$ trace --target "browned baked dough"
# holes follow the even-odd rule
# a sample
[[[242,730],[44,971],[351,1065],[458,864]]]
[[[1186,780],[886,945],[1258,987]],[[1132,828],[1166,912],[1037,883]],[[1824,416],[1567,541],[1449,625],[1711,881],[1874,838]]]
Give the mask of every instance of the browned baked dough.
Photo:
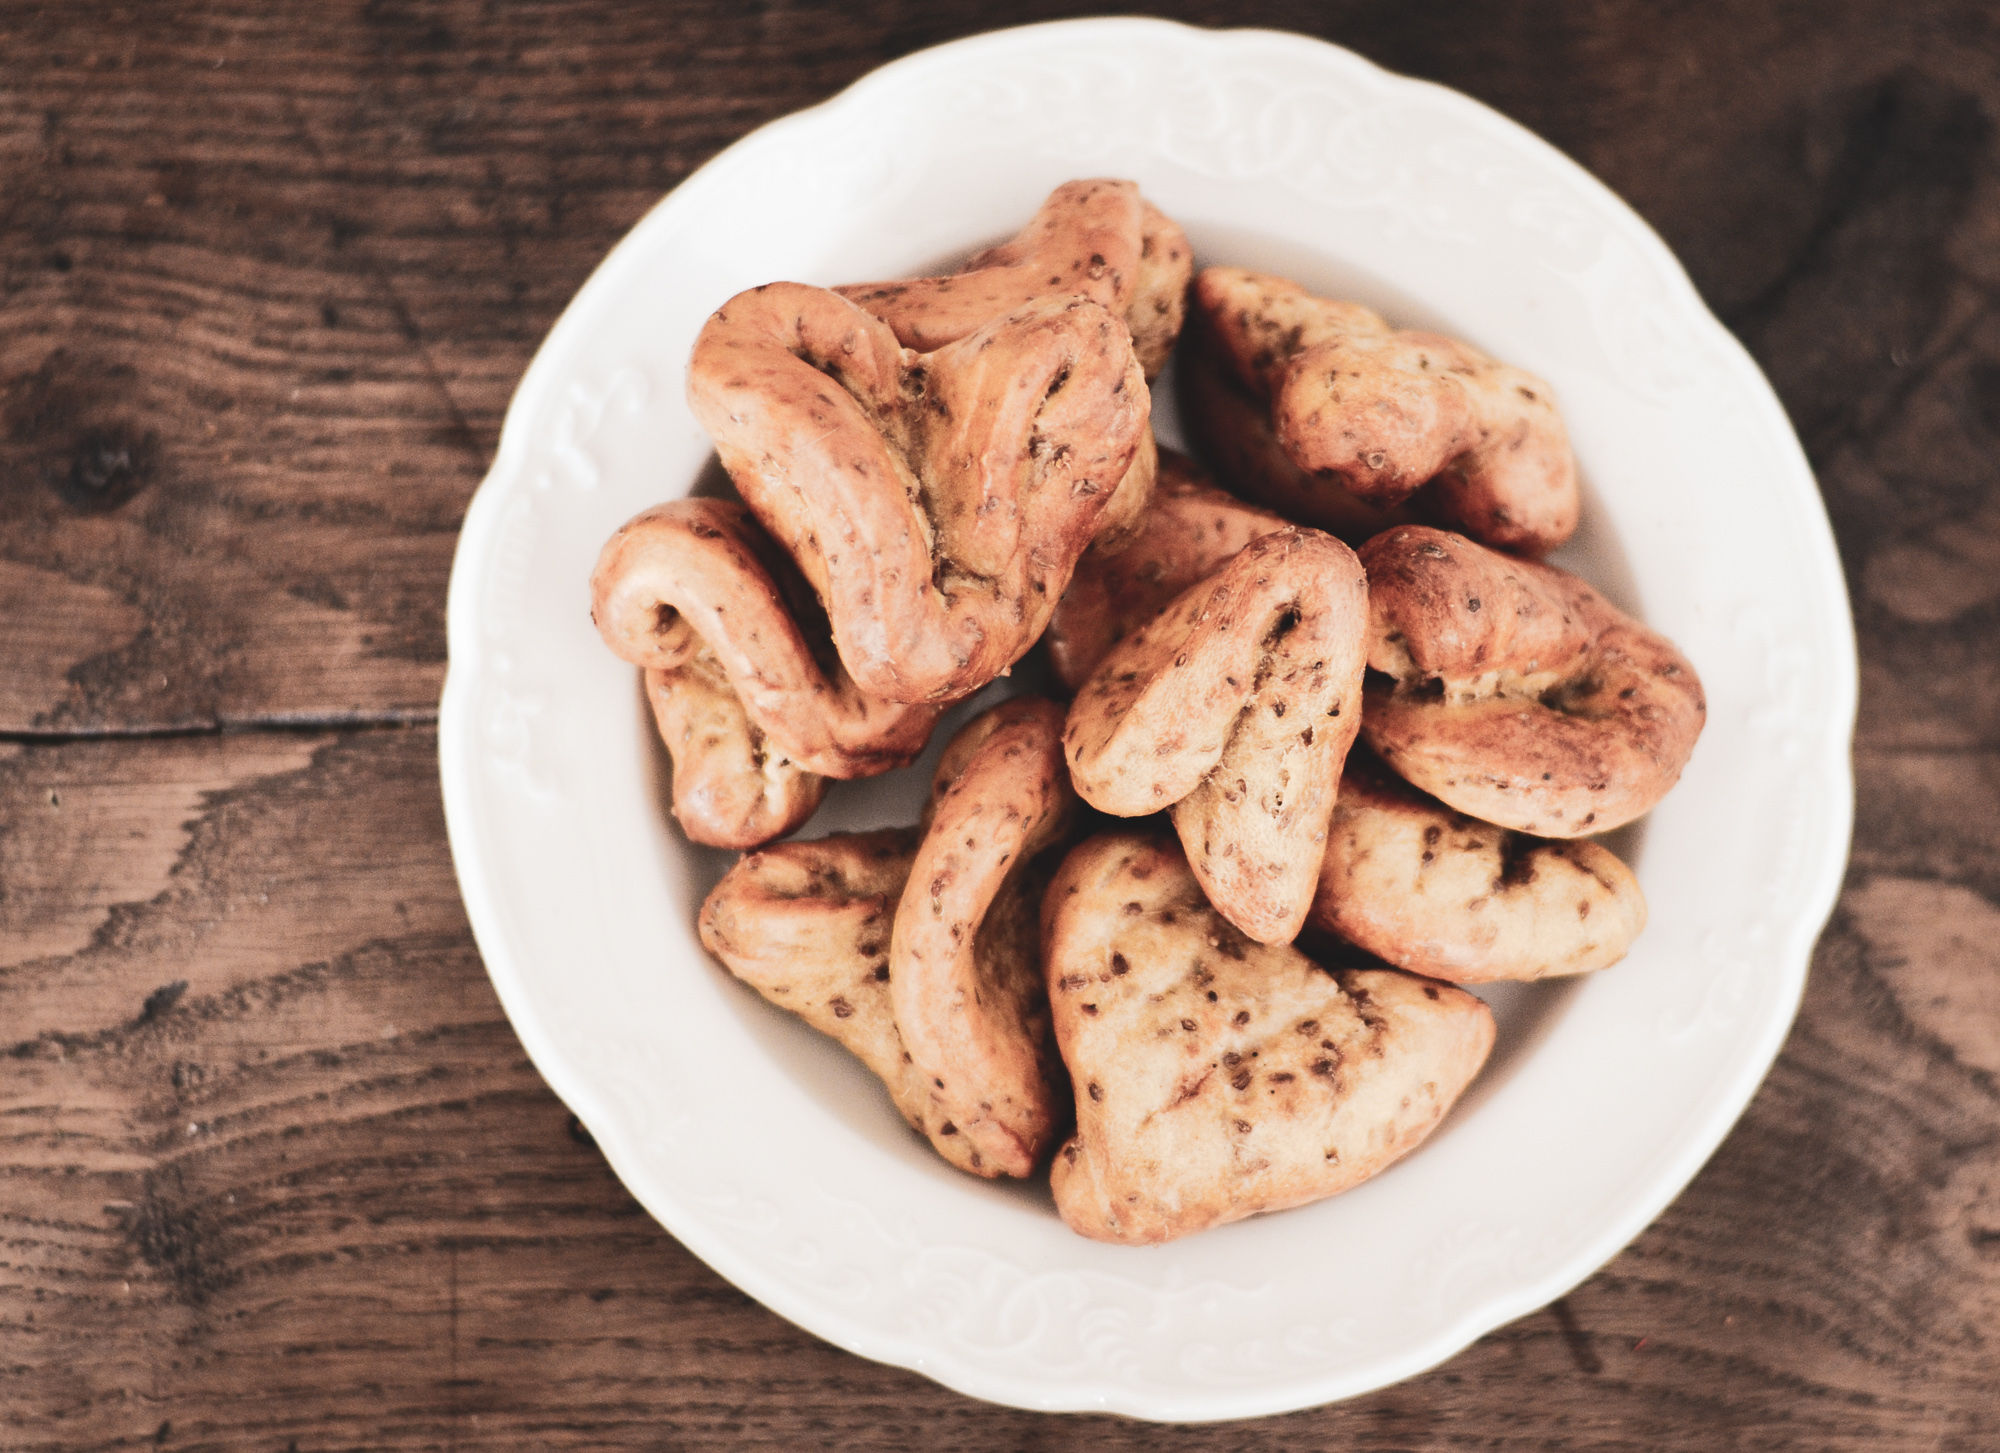
[[[1499,555],[1457,535],[1426,527],[1400,527],[1367,542],[1360,553],[1370,581],[1369,667],[1390,679],[1370,681],[1362,727],[1368,742],[1391,769],[1450,806],[1482,820],[1538,836],[1567,838],[1611,830],[1647,812],[1678,779],[1706,718],[1703,691],[1693,667],[1666,638],[1616,609],[1582,580],[1553,567]]]
[[[791,833],[813,815],[824,795],[828,779],[799,766],[752,722],[714,655],[704,643],[681,666],[644,671],[645,687],[658,732],[672,759],[671,811],[693,842],[724,848],[749,849]]]
[[[1357,729],[1365,658],[1368,585],[1353,551],[1327,533],[1289,526],[1257,539],[1111,650],[1076,696],[1065,729],[1065,751],[1078,793],[1095,807],[1117,816],[1143,816],[1167,807],[1202,885],[1221,913],[1259,943],[1289,942],[1301,928],[1317,882],[1340,771]]]
[[[1043,297],[1087,295],[1124,320],[1148,380],[1160,373],[1181,329],[1193,255],[1182,229],[1140,196],[1136,182],[1093,178],[1065,183],[1050,194],[1029,224],[1014,239],[974,256],[955,274],[942,277],[841,286],[835,290],[886,321],[904,345],[927,353],[969,334],[991,320]]]
[[[1280,443],[1271,423],[1269,401],[1239,379],[1197,312],[1179,353],[1176,374],[1181,419],[1194,453],[1209,464],[1225,487],[1293,521],[1326,530],[1355,545],[1397,523],[1415,522],[1419,518],[1408,504],[1383,509],[1357,499],[1336,476],[1318,476],[1296,465]]]
[[[1101,1241],[1147,1244],[1340,1193],[1380,1171],[1428,1137],[1485,1061],[1495,1028],[1487,1006],[1463,990],[1393,970],[1323,969],[1289,946],[1251,942],[1211,908],[1175,845],[1139,833],[1094,837],[1069,854],[1051,885],[1043,909],[1043,955],[1058,1042],[1076,1088],[1077,1131],[1053,1159],[1052,1184],[1059,1213],[1073,1229]]]
[[[1290,280],[1234,268],[1208,268],[1197,278],[1194,303],[1206,330],[1243,384],[1269,403],[1274,434],[1291,460],[1310,474],[1339,480],[1357,499],[1380,508],[1396,506],[1425,485],[1424,512],[1492,546],[1539,555],[1572,535],[1581,509],[1573,455],[1549,385],[1533,375],[1496,361],[1463,342],[1425,332],[1395,329],[1360,304],[1317,298]]]
[[[1151,503],[1140,518],[1136,534],[1126,548],[1110,559],[1094,548],[1082,558],[1044,634],[1054,675],[1070,692],[1077,691],[1109,649],[1165,607],[1181,591],[1211,573],[1257,537],[1285,527],[1286,520],[1215,487],[1204,471],[1184,454],[1163,449]]]
[[[1040,976],[1035,906],[1043,880],[1033,873],[1031,859],[1063,834],[1075,808],[1060,750],[1061,708],[1047,699],[1018,696],[969,722],[948,744],[935,775],[930,819],[894,919],[890,948],[891,1000],[904,1045],[927,1084],[928,1120],[962,1137],[968,1148],[963,1165],[982,1175],[1028,1176],[1046,1153],[1065,1115],[1059,1089],[1063,1076],[1050,1033],[1046,997]]]
[[[913,1066],[897,1030],[889,995],[889,938],[893,917],[906,883],[920,833],[915,829],[897,829],[779,844],[741,858],[707,896],[697,921],[703,945],[728,968],[771,1002],[792,1011],[854,1053],[884,1083],[899,1113],[951,1163],[973,1171],[971,1146],[933,1114],[927,1078]]]
[[[676,672],[706,649],[741,702],[748,720],[799,768],[843,779],[876,775],[912,761],[926,745],[940,707],[887,702],[862,692],[829,652],[816,653],[805,629],[817,623],[818,610],[790,564],[741,505],[720,499],[680,499],[652,507],[626,523],[604,546],[592,577],[592,617],[613,653],[648,670]]]
[[[929,354],[906,352],[884,323],[831,291],[777,282],[736,296],[710,319],[697,340],[689,371],[689,400],[750,508],[793,557],[826,606],[841,659],[863,693],[897,702],[951,701],[983,686],[1031,647],[1147,436],[1150,399],[1122,321],[1089,299],[1048,300],[1025,307]]]
[[[1624,863],[1598,842],[1539,840],[1457,813],[1385,771],[1366,753],[1355,753],[1343,773],[1310,924],[1333,932],[1400,968],[1461,984],[1534,979],[1601,969],[1619,961],[1646,923],[1646,904],[1636,879]]]

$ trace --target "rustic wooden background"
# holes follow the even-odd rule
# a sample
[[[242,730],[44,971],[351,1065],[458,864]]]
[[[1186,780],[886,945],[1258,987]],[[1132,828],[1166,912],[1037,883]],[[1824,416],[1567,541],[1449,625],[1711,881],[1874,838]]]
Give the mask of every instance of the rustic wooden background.
[[[1853,590],[1864,662],[1854,863],[1790,1045],[1737,1131],[1667,1215],[1598,1276],[1425,1376],[1350,1403],[1255,1423],[1176,1429],[997,1410],[830,1348],[763,1310],[696,1262],[638,1209],[525,1059],[484,978],[451,875],[434,765],[446,574],[462,509],[491,457],[507,397],[556,313],[604,252],[657,197],[733,138],[922,45],[1088,6],[603,0],[36,5],[0,3],[0,1331],[0,1446],[10,1449],[539,1449],[624,1448],[1985,1450],[2000,1448],[2000,297],[2000,13],[1988,0],[1166,5],[1178,19],[1303,29],[1482,98],[1576,156],[1646,214],[1774,379],[1818,468]]]

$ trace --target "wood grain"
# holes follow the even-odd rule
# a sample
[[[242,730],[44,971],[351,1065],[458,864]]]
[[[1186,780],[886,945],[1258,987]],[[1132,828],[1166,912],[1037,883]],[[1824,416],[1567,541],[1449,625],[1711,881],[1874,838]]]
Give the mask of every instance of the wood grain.
[[[830,1348],[769,1314],[708,1271],[640,1212],[527,1062],[487,985],[457,897],[437,795],[432,715],[443,671],[443,592],[457,525],[532,349],[605,249],[699,161],[761,121],[821,99],[882,61],[992,23],[974,5],[351,1],[279,10],[246,1],[126,7],[0,3],[0,1201],[0,1449],[626,1448],[1992,1450],[2000,1439],[2000,522],[2000,14],[1973,0],[1561,5],[1176,4],[1178,18],[1313,32],[1484,99],[1579,157],[1652,220],[1776,383],[1818,470],[1853,592],[1864,673],[1854,862],[1789,1045],[1734,1135],[1666,1215],[1597,1277],[1420,1378],[1347,1403],[1253,1423],[1177,1428],[994,1409]],[[1081,7],[1032,2],[1007,20],[1050,19]]]

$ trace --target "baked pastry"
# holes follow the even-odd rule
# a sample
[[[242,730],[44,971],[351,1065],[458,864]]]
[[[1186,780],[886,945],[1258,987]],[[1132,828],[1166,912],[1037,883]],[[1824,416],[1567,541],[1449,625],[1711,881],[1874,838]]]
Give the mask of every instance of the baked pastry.
[[[753,723],[712,651],[702,642],[681,666],[643,672],[646,695],[661,739],[671,757],[671,812],[691,841],[716,847],[746,850],[788,835],[806,822],[822,802],[829,778],[801,767]]]
[[[612,652],[646,670],[647,692],[661,736],[674,760],[673,811],[693,840],[715,846],[748,848],[795,829],[815,808],[825,787],[814,779],[868,777],[908,763],[925,747],[940,707],[882,702],[859,690],[832,653],[822,614],[794,568],[739,503],[709,499],[682,499],[655,506],[623,525],[603,548],[592,577],[592,617]]]
[[[1043,882],[1032,860],[1066,832],[1076,803],[1061,763],[1061,707],[1041,697],[1014,697],[971,721],[948,744],[934,777],[930,817],[895,917],[890,947],[890,998],[905,1048],[927,1083],[928,1116],[963,1138],[967,1167],[982,1175],[1028,1176],[1047,1152],[1068,1112],[1058,1089],[1064,1080],[1049,1029],[1046,995],[1039,971],[1036,908]]]
[[[1106,654],[1071,706],[1064,732],[1065,752],[1078,793],[1100,811],[1130,818],[1169,809],[1196,876],[1221,914],[1262,944],[1294,939],[1314,896],[1341,767],[1357,731],[1365,656],[1367,583],[1353,551],[1328,534],[1290,526],[1255,540],[1216,571],[1198,582]]]
[[[689,366],[688,397],[747,504],[793,558],[826,607],[840,656],[861,692],[889,701],[948,703],[981,687],[1017,660],[1035,641],[1128,471],[1150,467],[1149,396],[1123,322],[1082,296],[1034,302],[928,354],[905,351],[885,324],[833,292],[779,282],[737,296],[711,317],[698,338]]]
[[[1588,840],[1551,841],[1532,838],[1455,812],[1384,770],[1365,751],[1350,755],[1339,789],[1319,883],[1308,921],[1402,969],[1460,984],[1536,979],[1602,969],[1621,959],[1646,922],[1646,901],[1631,870],[1605,846]]]
[[[735,974],[846,1046],[883,1080],[901,1114],[951,1163],[977,1176],[1030,1175],[1066,1121],[1065,1078],[1052,1039],[1039,957],[1037,904],[1047,876],[1034,857],[1065,832],[1074,806],[1059,756],[1060,709],[1042,698],[1018,697],[962,727],[943,752],[921,827],[780,844],[742,858],[709,895],[698,919],[703,944]]]
[[[932,278],[841,286],[835,290],[886,321],[904,345],[927,353],[967,335],[994,318],[1046,296],[1083,295],[1101,304],[1125,321],[1147,379],[1161,371],[1182,327],[1193,254],[1180,228],[1141,196],[1133,181],[1092,179],[1067,182],[1054,190],[1022,232],[1008,242],[975,255],[953,275]]]
[[[1054,676],[1072,693],[1078,690],[1110,648],[1154,616],[1185,588],[1213,572],[1257,537],[1286,527],[1285,519],[1219,489],[1193,460],[1173,450],[1162,450],[1153,496],[1129,545],[1112,557],[1093,549],[1081,559],[1043,635]]]
[[[1461,812],[1521,832],[1563,839],[1610,830],[1647,812],[1679,778],[1705,720],[1705,700],[1695,669],[1666,638],[1615,608],[1581,579],[1553,567],[1500,555],[1458,535],[1427,527],[1401,527],[1365,543],[1360,553],[1370,583],[1368,663],[1372,673],[1361,730],[1380,759],[1402,777]]]
[[[933,1111],[927,1078],[913,1065],[897,1030],[889,992],[889,940],[892,921],[909,875],[920,832],[905,828],[777,844],[741,858],[706,897],[697,921],[702,944],[737,977],[854,1053],[884,1084],[901,1116],[953,1164],[972,1171],[970,1146]]]
[[[1549,385],[1532,374],[1491,359],[1468,344],[1436,334],[1394,328],[1360,304],[1317,298],[1290,280],[1237,268],[1206,268],[1195,282],[1195,301],[1204,340],[1213,342],[1242,386],[1268,404],[1272,429],[1285,454],[1305,474],[1338,481],[1353,498],[1381,510],[1397,506],[1423,489],[1418,508],[1487,545],[1541,555],[1573,534],[1581,508],[1574,458]]]
[[[1289,945],[1264,946],[1247,939],[1213,909],[1172,841],[1128,832],[1094,837],[1070,853],[1051,885],[1043,911],[1043,951],[1056,1034],[1076,1089],[1077,1132],[1056,1153],[1051,1176],[1057,1209],[1073,1230],[1102,1241],[1148,1244],[1340,1193],[1379,1172],[1430,1135],[1484,1062],[1495,1036],[1491,1012],[1461,989],[1392,970],[1324,970]]]
[[[1177,399],[1190,447],[1232,491],[1281,515],[1285,520],[1310,525],[1356,544],[1393,525],[1419,521],[1409,502],[1384,508],[1358,499],[1335,474],[1314,474],[1295,463],[1283,448],[1272,425],[1270,402],[1258,388],[1240,379],[1198,311],[1190,321],[1176,367]]]

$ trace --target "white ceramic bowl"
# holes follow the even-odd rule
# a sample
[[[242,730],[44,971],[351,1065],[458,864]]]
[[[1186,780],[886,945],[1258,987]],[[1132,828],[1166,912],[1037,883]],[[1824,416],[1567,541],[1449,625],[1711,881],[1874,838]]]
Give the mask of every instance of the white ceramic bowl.
[[[1785,1036],[1846,859],[1856,667],[1844,585],[1816,486],[1772,390],[1648,228],[1600,184],[1527,132],[1454,92],[1390,75],[1340,48],[1295,36],[1097,19],[1000,32],[921,53],[876,72],[826,104],[758,130],[702,168],[639,223],[583,288],[533,361],[508,414],[495,466],[469,508],[452,579],[440,752],[451,841],[471,921],[496,988],[529,1053],[641,1202],[696,1255],[780,1314],[840,1345],[1000,1403],[1190,1421],[1270,1413],[1354,1395],[1416,1372],[1576,1285],[1640,1231],[1690,1179],[1743,1109]],[[661,764],[633,672],[603,649],[588,620],[586,579],[602,541],[633,512],[713,477],[709,444],[682,401],[686,356],[704,316],[739,289],[781,278],[824,284],[899,275],[1010,235],[1064,179],[1128,176],[1188,231],[1201,261],[1261,267],[1462,337],[1550,379],[1565,409],[1586,482],[1586,528],[1562,558],[1682,645],[1709,691],[1709,725],[1680,786],[1640,829],[1621,836],[1651,904],[1651,925],[1626,962],[1587,980],[1493,993],[1502,1040],[1480,1082],[1421,1151],[1348,1196],[1146,1250],[1101,1246],[1066,1230],[1041,1186],[983,1184],[952,1170],[907,1132],[859,1064],[725,975],[698,948],[693,915],[727,857],[687,845],[664,812]],[[837,789],[808,832],[914,820],[924,780],[917,771]]]

